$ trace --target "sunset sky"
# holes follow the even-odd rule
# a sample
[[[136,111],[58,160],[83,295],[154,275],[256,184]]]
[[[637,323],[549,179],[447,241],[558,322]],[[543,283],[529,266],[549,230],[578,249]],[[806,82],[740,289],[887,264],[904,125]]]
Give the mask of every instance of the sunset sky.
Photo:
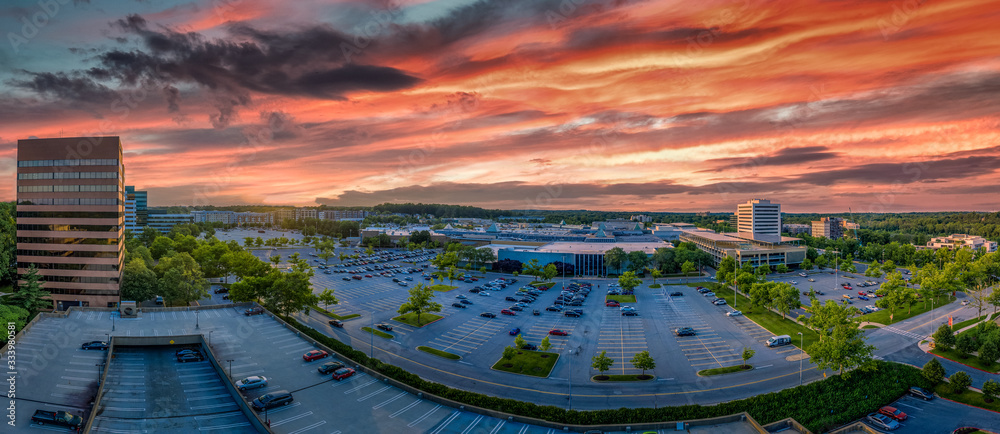
[[[650,211],[734,211],[736,203],[759,197],[779,202],[789,212],[887,212],[1000,209],[1000,1],[837,1],[417,0],[407,1],[119,0],[50,0],[48,11],[36,0],[5,0],[0,15],[0,177],[7,180],[0,199],[14,199],[16,142],[31,137],[121,135],[125,151],[126,183],[149,191],[150,205],[260,204],[357,206],[391,202],[449,203],[513,209],[580,209]]]

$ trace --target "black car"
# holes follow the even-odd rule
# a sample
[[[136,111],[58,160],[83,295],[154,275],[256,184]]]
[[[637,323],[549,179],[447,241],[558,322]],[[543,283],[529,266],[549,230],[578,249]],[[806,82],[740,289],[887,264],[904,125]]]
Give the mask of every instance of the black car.
[[[561,308],[557,306],[553,305],[554,306],[550,306],[545,309],[547,311],[553,311],[557,312],[561,311]]]
[[[492,318],[496,318],[496,314],[489,312],[484,312],[480,314],[481,317]]]
[[[621,311],[621,315],[624,316],[637,316],[639,315],[638,312],[637,312],[633,310],[624,310],[626,311]]]
[[[535,298],[531,297],[524,297],[519,300],[515,300],[517,301],[529,303],[531,303],[535,301]]]
[[[221,294],[228,293],[229,291],[229,289],[224,287],[220,287],[213,292],[216,294]]]
[[[86,350],[108,350],[108,343],[101,341],[92,341],[88,342],[82,344],[81,349]]]
[[[176,351],[174,355],[178,357],[185,354],[196,354],[200,356],[200,352],[198,350],[187,348],[189,349],[181,349]]]
[[[329,325],[333,326],[334,327],[342,328],[344,327],[343,322],[339,320],[334,319],[328,321]]]
[[[328,374],[346,366],[343,363],[335,361],[325,363],[317,368],[318,372],[322,374]]]
[[[251,405],[255,410],[260,411],[265,409],[289,404],[293,401],[293,397],[290,392],[282,390],[273,392],[260,396],[252,401]]]
[[[471,300],[465,299],[460,300],[460,302],[461,304],[470,305],[474,304]]]
[[[454,303],[453,302],[452,306],[457,308],[461,308],[463,309],[467,307],[463,304],[458,302]]]
[[[678,336],[695,336],[696,334],[695,330],[693,328],[689,327],[682,327],[674,330],[674,333]]]
[[[182,363],[191,362],[199,362],[204,360],[204,357],[200,353],[194,352],[196,353],[185,353],[177,356],[177,361]]]
[[[533,351],[537,350],[537,346],[532,344],[526,344],[521,347],[522,350],[529,350]]]
[[[932,391],[919,387],[914,386],[909,389],[909,394],[912,396],[923,399],[926,401],[932,400],[936,397]]]
[[[386,331],[392,331],[393,329],[393,327],[391,325],[383,323],[380,323],[376,325],[376,328]]]
[[[505,301],[511,301],[515,302],[520,301],[516,298],[511,296],[507,296],[506,298],[505,296]]]
[[[521,311],[525,310],[520,306],[518,306],[514,305],[516,306],[511,306],[507,309],[514,311]]]
[[[564,316],[569,317],[579,317],[582,315],[581,314],[575,311],[571,310],[564,311]]]
[[[669,294],[671,296],[683,296],[683,293],[678,291],[674,291]]]
[[[532,313],[534,316],[538,316],[540,315],[540,311],[538,309],[534,309],[532,312]]]
[[[478,288],[472,288],[468,290],[470,291],[468,292],[473,293],[479,293],[481,290]]]

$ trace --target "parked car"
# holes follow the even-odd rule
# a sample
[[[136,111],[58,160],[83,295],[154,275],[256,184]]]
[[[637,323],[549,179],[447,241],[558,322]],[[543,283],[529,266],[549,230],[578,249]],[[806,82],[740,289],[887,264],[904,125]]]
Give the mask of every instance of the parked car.
[[[680,336],[695,336],[696,334],[695,330],[693,328],[689,327],[682,327],[680,328],[676,328],[674,331],[675,335]]]
[[[606,302],[606,306],[609,307],[619,307],[620,305],[620,303],[614,300],[610,300]]]
[[[903,421],[907,419],[907,414],[904,412],[894,407],[888,406],[884,406],[878,410],[878,414],[879,413],[897,421]]]
[[[490,312],[484,312],[480,314],[481,317],[492,318],[496,318],[496,314],[494,314]]]
[[[452,306],[457,308],[461,308],[463,309],[467,307],[464,304],[457,302],[453,303],[452,302]]]
[[[455,299],[467,299],[467,296],[463,295],[464,294],[462,294],[456,295]]]
[[[744,314],[740,311],[738,310],[734,310],[726,313],[727,316],[740,316]]]
[[[193,353],[187,353],[176,356],[178,362],[182,363],[193,362],[199,362],[204,360],[204,357],[200,353],[197,352]]]
[[[328,321],[329,325],[333,326],[334,327],[343,328],[344,326],[343,322],[339,320],[334,319]]]
[[[470,305],[474,304],[471,300],[465,299],[463,299],[459,302],[465,305]]]
[[[713,303],[715,305],[719,305],[719,306],[728,304],[727,303],[725,299],[718,298],[720,299],[713,300],[712,304]]]
[[[553,329],[548,332],[549,335],[562,336],[568,336],[569,333],[565,331],[558,329]]]
[[[259,315],[264,313],[264,309],[263,308],[258,306],[259,307],[255,307],[245,310],[244,313],[245,316]]]
[[[716,294],[713,292],[710,291],[703,294],[706,297],[714,297]]]
[[[876,413],[871,413],[866,418],[868,423],[878,429],[890,431],[899,428],[899,423],[884,415]]]
[[[327,357],[330,355],[327,352],[322,350],[312,350],[302,355],[302,358],[307,362],[309,362]]]
[[[109,346],[107,342],[99,341],[93,341],[87,342],[82,344],[81,349],[84,350],[107,350]]]
[[[505,297],[505,301],[514,301],[514,302],[518,301],[518,299],[514,297],[510,296],[506,296],[508,297]]]
[[[378,323],[380,324],[376,324],[376,328],[377,328],[384,331],[392,331],[393,329],[394,328],[390,325],[385,323]]]
[[[520,328],[516,327],[509,331],[509,335],[514,336],[518,335],[521,331]]]
[[[529,350],[534,351],[538,349],[539,348],[535,345],[526,343],[526,344],[521,347],[522,350]]]
[[[668,294],[671,296],[683,296],[683,293],[679,291],[675,291]]]
[[[559,306],[553,305],[545,308],[546,311],[553,311],[557,312],[561,311],[561,308]]]
[[[341,367],[343,368],[337,369],[332,375],[332,379],[340,381],[352,376],[355,374],[355,370],[345,367]]]
[[[579,317],[582,315],[581,314],[575,311],[571,310],[567,310],[563,312],[564,316],[569,317]]]
[[[514,305],[515,306],[511,306],[507,309],[514,311],[523,311],[524,309],[524,308],[520,306]]]
[[[349,281],[352,279],[350,278],[345,276],[346,277],[344,277],[341,279],[345,281]]]
[[[779,336],[774,336],[770,338],[766,341],[766,347],[774,347],[786,345],[791,343],[791,339],[789,335],[781,335]]]
[[[482,291],[478,292],[478,295],[483,296],[489,296],[490,294],[490,293],[485,291]]]
[[[229,289],[224,287],[219,287],[221,288],[217,288],[214,292],[216,294],[221,294],[228,293],[229,291]]]
[[[268,383],[267,378],[263,376],[252,376],[239,380],[235,384],[236,388],[241,391],[246,391],[247,389],[258,388],[266,387]]]
[[[346,366],[338,361],[332,361],[323,364],[317,368],[318,372],[325,375],[335,371]]]
[[[936,397],[932,391],[919,387],[914,386],[909,389],[908,393],[912,396],[923,399],[926,401],[932,400]]]
[[[637,311],[631,310],[627,310],[629,311],[622,311],[621,314],[623,316],[637,316],[639,315]]]
[[[540,315],[540,311],[537,309],[533,309],[532,313],[534,316],[538,316]]]
[[[503,309],[499,312],[502,314],[512,316],[516,316],[516,312],[512,311],[508,309]]]
[[[251,407],[258,411],[284,405],[288,405],[293,401],[293,397],[291,393],[287,391],[282,390],[265,394],[258,397],[251,402]]]
[[[68,427],[72,429],[80,429],[84,424],[84,419],[80,416],[69,413],[65,411],[56,411],[36,410],[31,419],[31,421],[39,425],[51,424],[51,425]]]

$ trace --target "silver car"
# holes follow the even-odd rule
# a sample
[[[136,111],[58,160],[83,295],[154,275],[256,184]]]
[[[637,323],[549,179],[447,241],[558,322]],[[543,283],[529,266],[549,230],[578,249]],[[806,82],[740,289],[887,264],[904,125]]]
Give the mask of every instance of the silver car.
[[[263,376],[251,376],[235,382],[235,387],[241,391],[244,391],[248,389],[266,387],[268,383],[267,378]]]
[[[867,421],[873,426],[877,428],[889,431],[897,429],[900,426],[898,422],[884,415],[876,413],[872,413],[867,416]]]

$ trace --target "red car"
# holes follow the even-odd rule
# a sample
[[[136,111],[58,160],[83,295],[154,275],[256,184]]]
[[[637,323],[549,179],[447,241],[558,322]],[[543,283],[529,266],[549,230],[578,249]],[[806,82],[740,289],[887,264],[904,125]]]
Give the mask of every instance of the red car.
[[[606,306],[609,307],[619,307],[620,305],[620,303],[614,300],[611,300],[606,302]]]
[[[340,381],[349,377],[353,376],[356,372],[350,368],[345,367],[336,370],[332,375],[333,379]]]
[[[858,295],[860,296],[864,296],[868,294],[863,291],[858,291]]]
[[[515,316],[516,314],[515,312],[508,309],[504,309],[499,313],[506,315]]]
[[[305,361],[309,362],[327,357],[330,355],[326,352],[321,350],[313,350],[306,353],[302,356]]]
[[[557,329],[554,329],[549,331],[550,336],[551,335],[562,336],[568,336],[568,332]]]
[[[878,413],[882,414],[898,421],[902,421],[907,419],[907,414],[896,408],[890,406],[886,406],[879,409]]]
[[[371,274],[367,274],[363,277],[370,278],[372,278],[372,275]]]

